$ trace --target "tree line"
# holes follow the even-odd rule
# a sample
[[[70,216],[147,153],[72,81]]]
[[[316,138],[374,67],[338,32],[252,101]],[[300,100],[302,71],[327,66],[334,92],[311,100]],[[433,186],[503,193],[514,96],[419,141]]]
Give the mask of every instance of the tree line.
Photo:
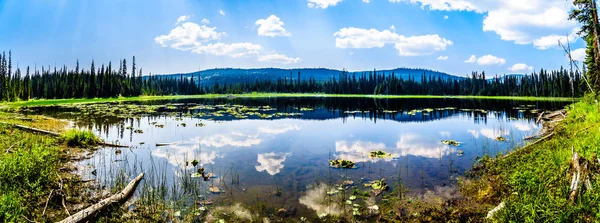
[[[374,71],[361,73],[350,73],[343,70],[338,76],[323,82],[318,82],[311,78],[307,80],[302,80],[298,71],[298,78],[292,78],[292,73],[289,78],[280,78],[274,81],[268,80],[240,83],[222,84],[216,83],[215,85],[203,88],[205,92],[227,94],[231,94],[255,92],[307,93],[352,94],[399,95],[471,95],[494,96],[526,96],[549,97],[581,97],[585,92],[586,88],[583,82],[582,77],[578,72],[571,72],[562,68],[555,71],[541,70],[537,73],[533,73],[529,75],[509,75],[501,77],[487,78],[485,72],[474,72],[467,78],[443,78],[439,76],[435,77],[424,73],[419,77],[411,76],[407,79],[397,77],[395,73],[387,74],[383,72]]]
[[[19,67],[13,73],[12,54],[9,50],[8,55],[4,51],[0,56],[0,97],[2,101],[39,99],[82,98],[131,96],[148,95],[181,95],[215,93],[227,94],[259,92],[351,94],[423,95],[474,95],[499,96],[579,97],[585,93],[586,87],[579,72],[571,72],[562,68],[555,71],[542,70],[528,75],[511,75],[500,77],[487,78],[485,72],[474,72],[465,78],[446,78],[430,76],[424,73],[419,77],[410,76],[408,79],[400,78],[394,73],[387,73],[375,71],[359,73],[340,72],[338,76],[325,81],[317,81],[312,78],[302,80],[300,71],[295,78],[292,72],[289,77],[272,80],[248,81],[241,83],[216,83],[210,86],[199,85],[199,77],[192,76],[166,77],[162,76],[144,75],[142,69],[137,68],[134,55],[131,61],[131,71],[125,58],[119,61],[116,67],[111,62],[97,66],[93,60],[89,69],[80,68],[78,60],[74,69],[63,67],[43,67],[39,70],[26,67],[23,72]]]

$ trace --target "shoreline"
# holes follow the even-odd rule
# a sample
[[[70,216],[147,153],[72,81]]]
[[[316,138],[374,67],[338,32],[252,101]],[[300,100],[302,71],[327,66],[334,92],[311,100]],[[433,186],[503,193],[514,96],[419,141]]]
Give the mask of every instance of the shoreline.
[[[38,106],[44,106],[64,104],[99,103],[117,102],[138,101],[170,100],[189,99],[206,99],[229,98],[316,98],[361,98],[384,99],[454,99],[477,100],[502,100],[525,101],[569,102],[577,102],[581,98],[547,97],[513,96],[472,96],[458,95],[452,96],[430,95],[373,95],[351,94],[330,94],[308,93],[248,93],[244,94],[214,94],[192,95],[178,95],[156,96],[143,96],[129,97],[107,98],[99,98],[61,99],[38,99],[26,101],[8,102],[3,103],[4,106],[13,107]]]

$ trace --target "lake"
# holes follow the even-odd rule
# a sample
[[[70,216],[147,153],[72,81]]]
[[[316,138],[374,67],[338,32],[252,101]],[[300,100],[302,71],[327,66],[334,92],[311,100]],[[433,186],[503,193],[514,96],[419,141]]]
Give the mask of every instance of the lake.
[[[412,197],[425,198],[433,195],[445,198],[455,196],[457,177],[463,176],[482,156],[504,154],[525,143],[524,138],[539,133],[541,126],[536,124],[536,119],[542,111],[561,109],[569,103],[496,100],[420,99],[314,98],[270,98],[252,99],[230,98],[75,105],[29,108],[25,110],[71,120],[79,128],[91,129],[105,141],[130,146],[124,149],[102,148],[90,154],[90,158],[79,162],[78,172],[86,180],[96,180],[101,187],[109,188],[123,181],[128,181],[142,171],[147,174],[138,192],[140,199],[155,196],[173,201],[184,212],[205,211],[204,206],[211,207],[231,206],[237,204],[253,213],[267,216],[274,215],[284,218],[315,218],[319,216],[352,214],[354,207],[372,207],[380,202],[385,194],[401,191]],[[353,168],[332,168],[329,161],[337,158],[354,162]],[[383,179],[388,186],[387,191],[376,191],[371,182]],[[382,150],[387,155],[372,158],[369,153]],[[460,145],[448,145],[441,140],[454,140]],[[360,198],[350,199],[353,194]]]

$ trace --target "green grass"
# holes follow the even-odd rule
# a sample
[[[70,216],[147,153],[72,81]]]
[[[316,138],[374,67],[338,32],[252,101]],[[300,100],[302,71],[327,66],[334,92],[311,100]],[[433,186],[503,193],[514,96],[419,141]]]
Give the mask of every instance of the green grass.
[[[30,219],[37,219],[42,211],[43,205],[40,209],[40,202],[43,203],[44,198],[48,196],[51,187],[56,187],[56,182],[58,182],[58,170],[61,166],[59,161],[63,156],[63,150],[57,144],[56,140],[49,137],[16,130],[5,124],[0,124],[0,148],[4,148],[0,153],[0,222],[26,222],[25,216]],[[3,151],[10,147],[10,152]],[[51,207],[49,211],[55,208]]]
[[[599,164],[595,155],[600,153],[600,112],[590,95],[581,101],[570,106],[568,117],[556,127],[554,136],[550,139],[517,151],[505,158],[487,159],[483,163],[480,173],[480,179],[469,185],[465,188],[477,188],[473,192],[471,197],[488,206],[490,209],[502,201],[506,202],[506,207],[497,213],[493,221],[500,222],[597,222],[600,218],[600,177],[598,177]],[[589,167],[593,175],[591,183],[594,190],[586,190],[579,193],[576,201],[572,202],[568,199],[572,173],[570,168],[571,148],[590,161]]]
[[[65,143],[70,147],[80,147],[84,148],[96,146],[100,141],[100,140],[92,131],[86,130],[75,129],[71,129],[61,134],[60,139],[61,141]]]
[[[579,100],[575,98],[547,97],[522,97],[500,96],[447,96],[425,95],[373,95],[351,94],[329,94],[307,93],[250,93],[246,94],[216,94],[194,95],[182,95],[160,96],[145,96],[129,97],[107,98],[81,99],[45,99],[5,103],[5,105],[12,107],[31,106],[38,106],[64,104],[85,103],[119,102],[126,101],[170,100],[181,99],[225,98],[230,97],[245,98],[257,98],[280,97],[326,97],[349,98],[367,98],[390,99],[442,99],[446,98],[453,99],[476,99],[499,100],[543,101],[568,101]]]

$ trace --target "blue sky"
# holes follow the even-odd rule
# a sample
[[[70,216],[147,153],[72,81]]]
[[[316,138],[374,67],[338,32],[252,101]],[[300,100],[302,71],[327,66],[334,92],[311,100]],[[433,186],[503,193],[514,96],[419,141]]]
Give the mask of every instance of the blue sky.
[[[568,64],[563,51],[557,47],[558,38],[570,40],[577,59],[584,58],[584,43],[573,31],[579,25],[565,18],[572,6],[565,0],[303,0],[226,0],[110,0],[94,1],[64,0],[0,0],[0,50],[13,50],[13,62],[19,66],[64,65],[73,66],[78,58],[81,65],[87,67],[93,58],[98,63],[106,63],[135,55],[138,64],[145,72],[160,73],[188,72],[200,69],[227,67],[255,68],[260,67],[322,67],[353,70],[387,69],[399,67],[427,68],[462,76],[474,71],[486,71],[489,75],[528,72],[542,68],[555,69]]]

